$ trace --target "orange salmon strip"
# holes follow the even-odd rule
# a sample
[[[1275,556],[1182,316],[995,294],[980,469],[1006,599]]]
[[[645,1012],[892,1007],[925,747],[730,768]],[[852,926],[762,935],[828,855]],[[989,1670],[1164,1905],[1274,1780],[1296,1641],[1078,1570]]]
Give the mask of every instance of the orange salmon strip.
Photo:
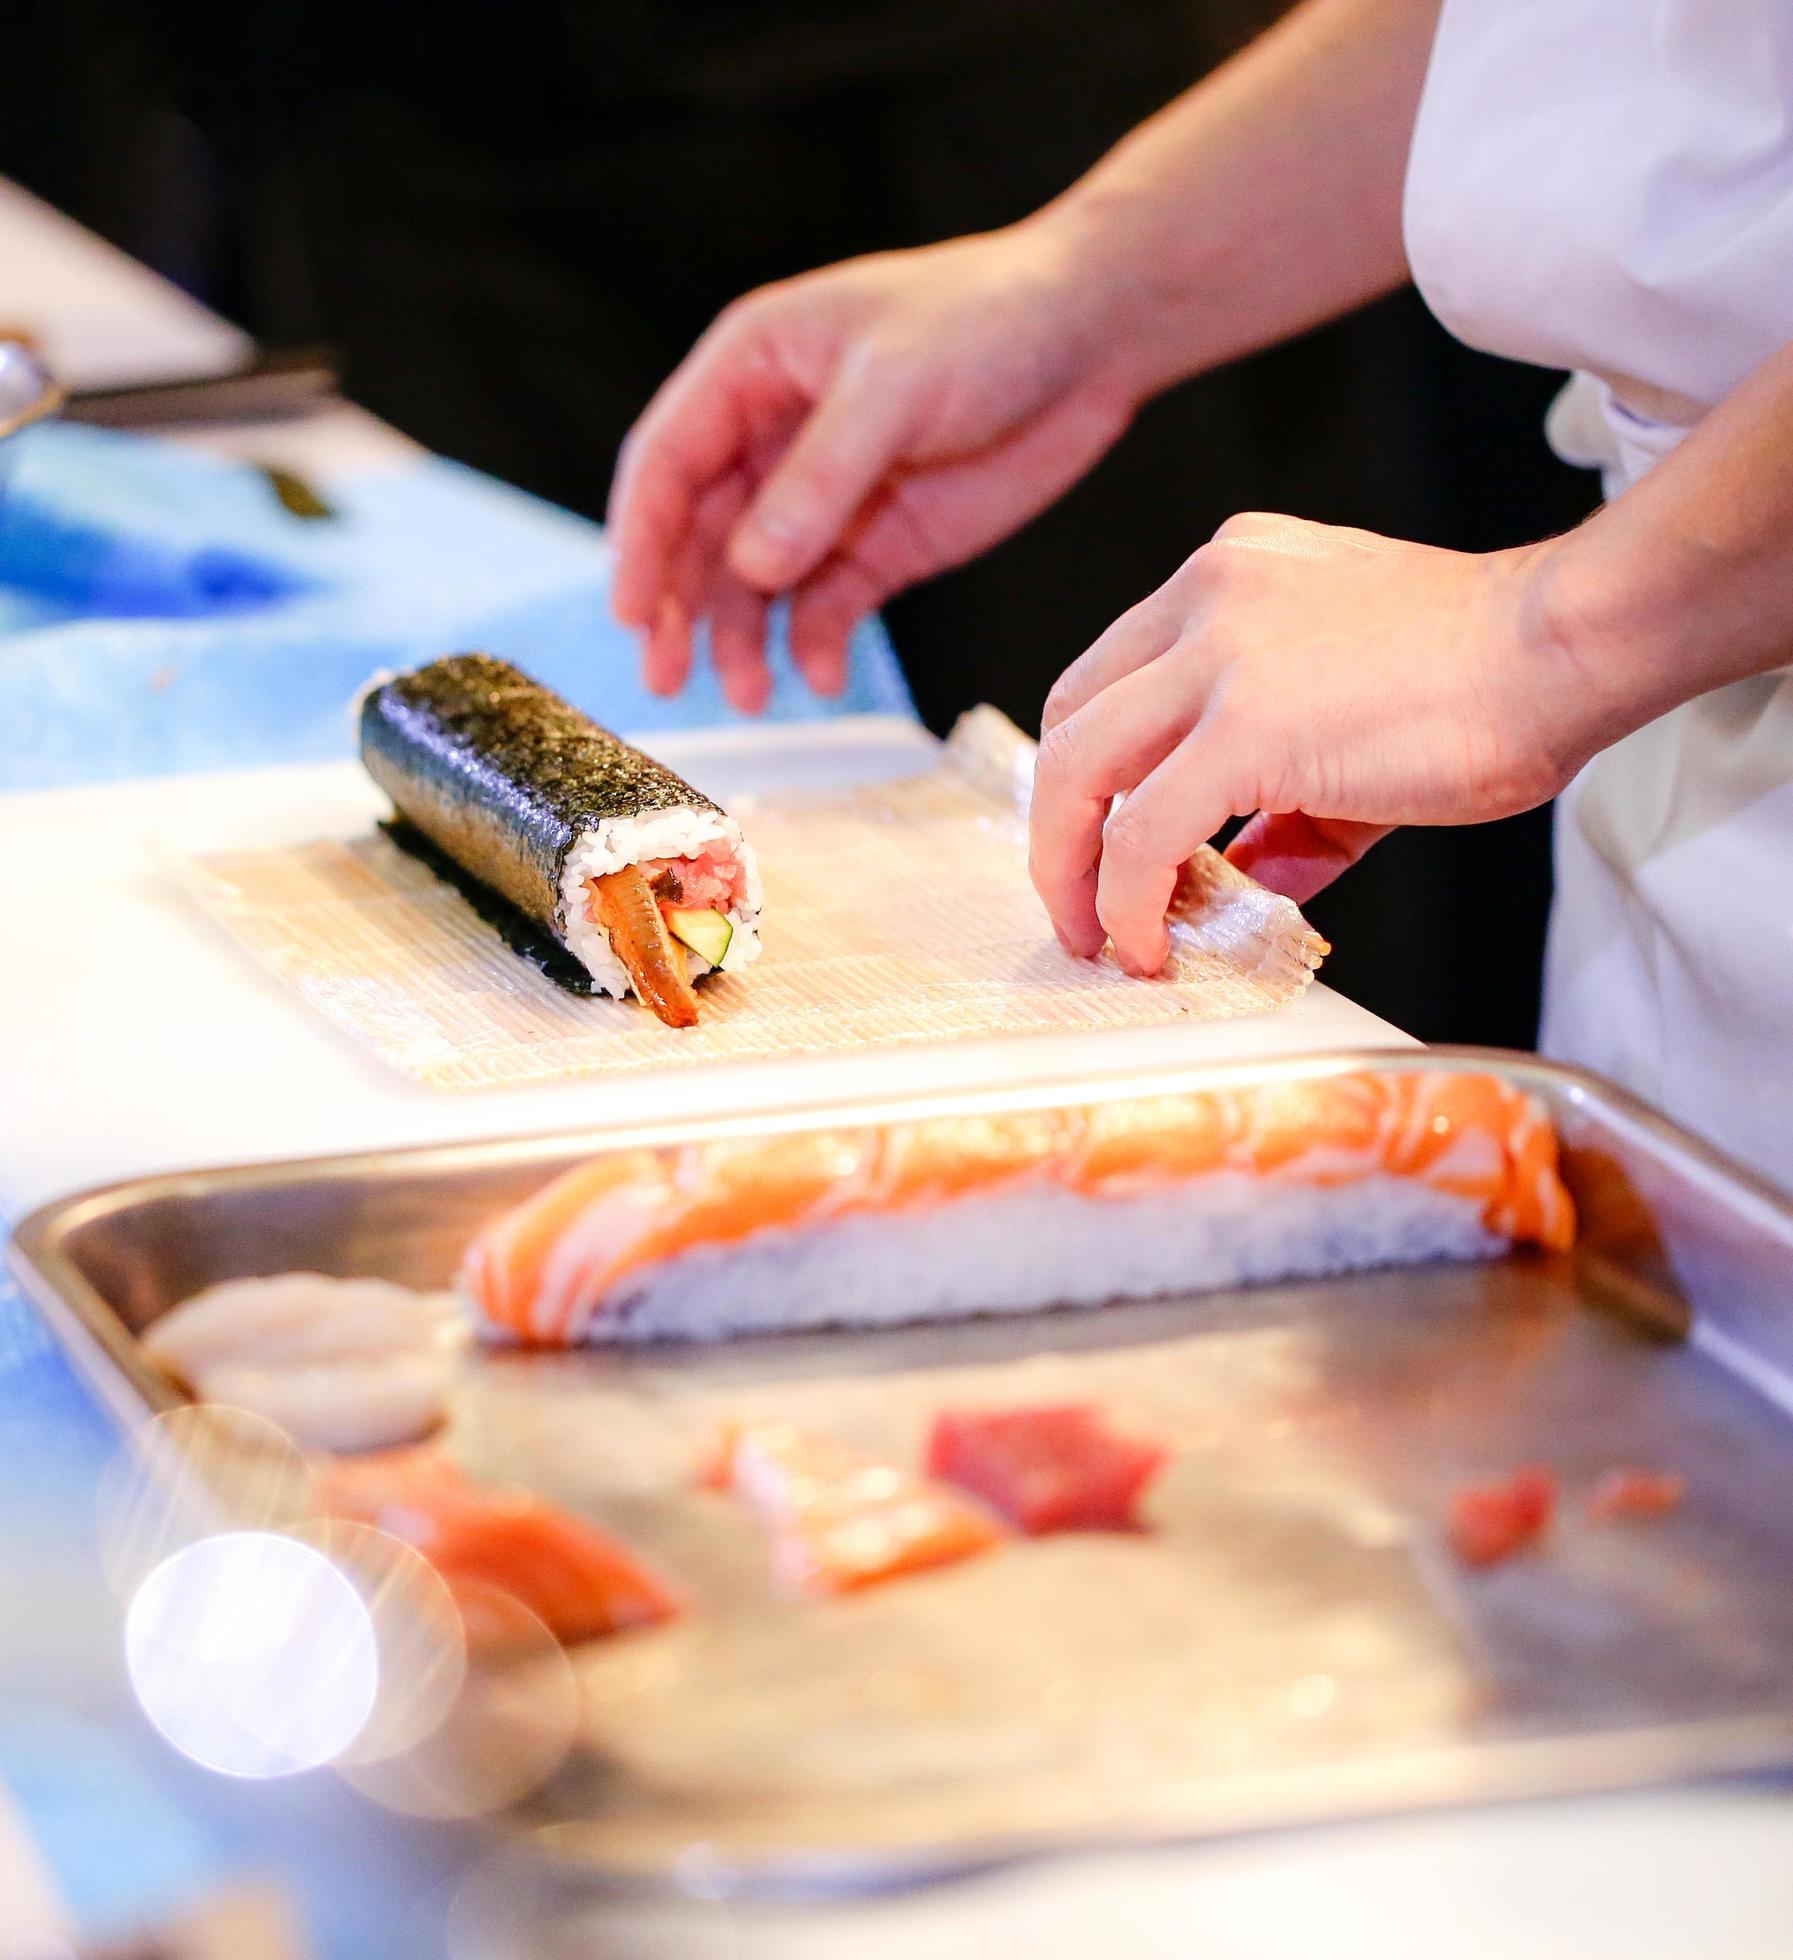
[[[1574,1241],[1575,1211],[1558,1173],[1558,1144],[1547,1114],[1531,1098],[1489,1074],[1417,1069],[1218,1089],[1076,1108],[923,1119],[875,1130],[843,1129],[753,1140],[723,1139],[670,1152],[630,1151],[579,1165],[482,1230],[464,1262],[460,1284],[494,1329],[532,1342],[577,1342],[614,1288],[638,1271],[697,1249],[727,1246],[772,1229],[798,1230],[838,1216],[916,1211],[1036,1179],[1081,1196],[1122,1198],[1226,1173],[1326,1189],[1381,1175],[1409,1179],[1476,1205],[1491,1232],[1561,1250]]]
[[[488,1588],[514,1598],[569,1644],[667,1620],[684,1610],[682,1597],[629,1548],[608,1534],[520,1489],[483,1487],[467,1481],[453,1462],[432,1450],[407,1450],[327,1463],[315,1468],[316,1497],[324,1515],[372,1525],[410,1545],[436,1569],[453,1593],[471,1590],[469,1636],[475,1639],[488,1622],[495,1641],[503,1629],[484,1596]]]
[[[699,1481],[710,1487],[730,1490],[757,1511],[772,1532],[774,1576],[791,1591],[839,1595],[973,1556],[994,1548],[1007,1534],[989,1514],[954,1491],[852,1449],[832,1437],[782,1422],[735,1426],[725,1432],[713,1457],[702,1466]]]

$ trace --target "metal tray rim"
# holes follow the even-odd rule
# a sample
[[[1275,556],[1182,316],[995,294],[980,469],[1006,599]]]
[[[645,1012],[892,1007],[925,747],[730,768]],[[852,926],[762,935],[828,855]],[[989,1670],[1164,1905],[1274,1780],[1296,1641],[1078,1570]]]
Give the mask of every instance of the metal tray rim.
[[[1173,1848],[1270,1832],[1369,1822],[1423,1813],[1617,1794],[1783,1770],[1793,1752],[1793,1715],[1743,1718],[1605,1732],[1597,1737],[1545,1736],[1477,1742],[1378,1758],[1371,1767],[1348,1761],[1295,1774],[1228,1778],[1206,1802],[1190,1803],[1189,1792],[1200,1780],[1161,1786],[1149,1808],[1096,1829],[1063,1828],[965,1837],[944,1845],[900,1845],[803,1852],[732,1864],[707,1845],[674,1873],[644,1864],[599,1862],[572,1845],[579,1823],[539,1825],[521,1834],[518,1844],[547,1869],[590,1888],[649,1899],[692,1894],[726,1902],[797,1903],[914,1889],[1059,1857]],[[1312,1801],[1316,1784],[1327,1789],[1323,1812]]]

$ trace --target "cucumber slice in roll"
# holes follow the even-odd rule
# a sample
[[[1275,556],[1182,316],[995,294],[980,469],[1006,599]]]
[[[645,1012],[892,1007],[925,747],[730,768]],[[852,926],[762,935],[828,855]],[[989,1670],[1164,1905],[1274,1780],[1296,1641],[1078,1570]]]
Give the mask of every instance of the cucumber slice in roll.
[[[665,913],[666,924],[672,935],[707,961],[714,968],[721,967],[731,944],[734,928],[725,915],[712,909],[668,908]]]

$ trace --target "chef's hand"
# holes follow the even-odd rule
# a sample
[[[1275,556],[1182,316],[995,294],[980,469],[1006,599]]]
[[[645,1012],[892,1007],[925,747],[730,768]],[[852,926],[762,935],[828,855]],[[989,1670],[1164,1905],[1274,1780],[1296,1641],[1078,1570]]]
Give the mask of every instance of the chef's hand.
[[[763,709],[770,688],[763,643],[769,596],[788,593],[793,657],[812,687],[830,695],[843,689],[852,627],[895,591],[971,557],[1016,529],[1089,469],[1125,428],[1140,393],[1120,372],[1118,309],[1111,285],[1078,265],[1051,226],[1033,220],[1005,231],[920,250],[862,258],[758,291],[726,310],[651,403],[624,445],[610,503],[617,617],[646,634],[645,680],[658,693],[675,694],[690,674],[693,624],[708,618],[713,658],[730,702],[749,713]]]
[[[1265,884],[1303,902],[1396,825],[1482,822],[1538,805],[1554,794],[1622,719],[1555,632],[1543,597],[1555,543],[1486,555],[1456,553],[1279,516],[1247,515],[1232,519],[1158,591],[1119,620],[1055,685],[1045,712],[1032,811],[1031,872],[1063,944],[1086,958],[1109,940],[1127,971],[1156,973],[1167,955],[1166,913],[1180,865],[1232,815],[1252,815],[1228,855]]]

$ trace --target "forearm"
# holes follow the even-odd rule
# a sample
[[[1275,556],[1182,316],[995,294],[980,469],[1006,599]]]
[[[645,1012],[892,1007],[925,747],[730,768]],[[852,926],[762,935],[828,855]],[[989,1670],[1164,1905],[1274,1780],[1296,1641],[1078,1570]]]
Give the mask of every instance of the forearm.
[[[1541,554],[1537,586],[1542,630],[1570,664],[1598,747],[1716,686],[1793,664],[1793,345],[1769,360],[1630,490]]]
[[[1031,221],[1064,252],[1072,277],[1105,285],[1129,384],[1141,399],[1176,381],[1330,319],[1398,286],[1408,276],[1401,226],[1402,187],[1419,96],[1441,0],[1307,0],[1283,22],[1127,138],[1071,190]]]

